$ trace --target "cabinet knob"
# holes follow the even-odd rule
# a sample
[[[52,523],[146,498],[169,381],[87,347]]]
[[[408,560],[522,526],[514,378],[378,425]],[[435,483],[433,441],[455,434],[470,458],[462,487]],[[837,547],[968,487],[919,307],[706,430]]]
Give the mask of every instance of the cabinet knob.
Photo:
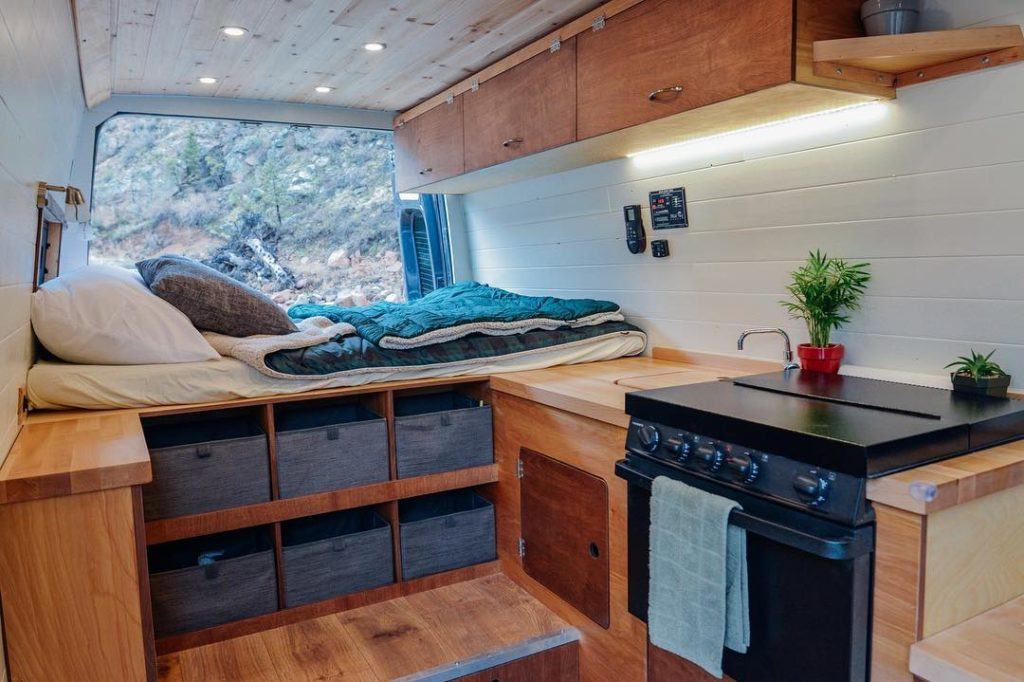
[[[522,143],[524,139],[517,137],[511,138],[502,142],[502,147],[508,148]]]
[[[426,168],[419,171],[420,176],[421,175],[425,175],[432,172],[434,170],[431,168]]]
[[[683,92],[684,87],[680,85],[675,85],[658,89],[649,93],[647,98],[651,101],[657,101],[662,94],[669,93],[678,94]]]

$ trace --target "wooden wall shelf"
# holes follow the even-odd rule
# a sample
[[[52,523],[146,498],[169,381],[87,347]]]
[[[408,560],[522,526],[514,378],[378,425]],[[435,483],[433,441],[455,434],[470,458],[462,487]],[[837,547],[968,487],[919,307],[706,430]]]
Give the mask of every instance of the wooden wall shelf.
[[[816,41],[813,46],[814,73],[819,76],[839,80],[887,85],[895,88],[948,76],[1019,61],[1024,57],[1024,35],[1019,24],[884,36],[877,36]]]

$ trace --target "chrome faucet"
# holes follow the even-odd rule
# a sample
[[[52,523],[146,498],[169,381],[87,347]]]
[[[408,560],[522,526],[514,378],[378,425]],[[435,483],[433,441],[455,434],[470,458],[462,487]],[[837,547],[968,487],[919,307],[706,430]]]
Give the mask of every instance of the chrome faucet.
[[[784,342],[784,370],[799,369],[799,365],[793,361],[793,356],[790,338],[786,331],[780,328],[756,328],[743,331],[737,342],[737,350],[743,350],[746,337],[750,335],[757,334],[772,333],[782,335]]]

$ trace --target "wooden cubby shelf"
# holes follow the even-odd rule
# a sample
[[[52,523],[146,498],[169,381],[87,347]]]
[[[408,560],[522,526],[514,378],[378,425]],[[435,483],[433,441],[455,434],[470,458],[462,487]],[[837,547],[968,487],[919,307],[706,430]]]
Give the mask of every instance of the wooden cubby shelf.
[[[826,78],[884,85],[895,88],[1018,61],[1024,58],[1024,35],[1019,24],[883,36],[875,36],[818,41],[813,44],[814,74]]]

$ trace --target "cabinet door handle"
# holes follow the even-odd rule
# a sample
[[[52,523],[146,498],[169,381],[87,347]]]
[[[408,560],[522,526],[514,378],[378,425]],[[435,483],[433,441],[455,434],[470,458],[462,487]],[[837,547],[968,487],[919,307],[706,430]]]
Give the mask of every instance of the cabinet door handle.
[[[419,171],[420,176],[421,175],[425,175],[432,172],[434,170],[431,168],[426,168]]]
[[[663,93],[672,93],[676,94],[683,93],[684,87],[680,85],[676,85],[658,89],[648,94],[648,99],[651,101],[656,101]]]
[[[522,143],[523,139],[519,137],[514,137],[516,138],[511,138],[506,140],[502,142],[502,147],[508,148]]]

